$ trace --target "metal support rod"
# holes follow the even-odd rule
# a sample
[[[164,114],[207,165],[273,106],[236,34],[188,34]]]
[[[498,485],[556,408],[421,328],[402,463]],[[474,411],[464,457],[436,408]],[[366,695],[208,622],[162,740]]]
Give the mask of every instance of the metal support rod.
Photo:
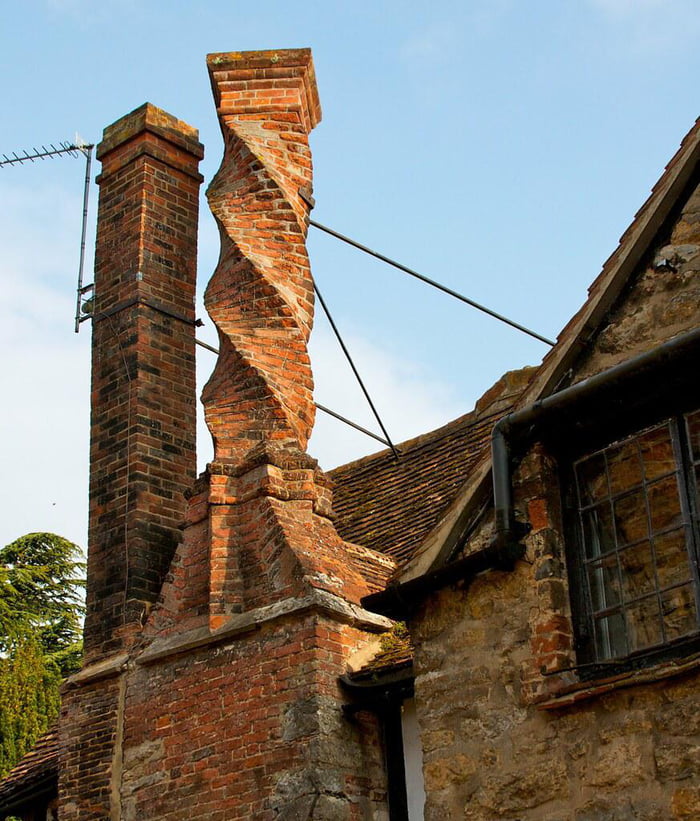
[[[332,317],[328,308],[315,282],[314,283],[314,290],[324,311],[334,333],[349,364],[380,427],[396,459],[399,459],[399,454],[392,442],[390,437],[367,390],[361,377]]]
[[[83,288],[83,277],[86,241],[90,180],[92,153],[92,146],[86,146],[83,148],[86,158],[86,166],[83,197],[83,209],[78,278],[76,305],[75,325],[74,329],[77,334],[80,328],[81,299],[83,294],[86,289]]]
[[[195,338],[195,344],[217,355],[218,355],[220,350],[200,340]]]
[[[315,404],[317,409],[338,420],[343,422],[349,426],[362,433],[391,448],[391,443],[382,437],[357,424],[317,402]]]
[[[398,269],[484,313],[550,346],[554,346],[555,342],[500,314],[435,281],[372,249],[330,228],[310,219],[309,224],[318,229]]]
[[[385,439],[343,416],[316,402],[315,405],[317,409],[327,414],[351,427],[356,430],[363,433],[368,436],[388,447],[396,454],[397,452],[388,439]],[[220,350],[200,340],[195,338],[195,344],[218,355]]]

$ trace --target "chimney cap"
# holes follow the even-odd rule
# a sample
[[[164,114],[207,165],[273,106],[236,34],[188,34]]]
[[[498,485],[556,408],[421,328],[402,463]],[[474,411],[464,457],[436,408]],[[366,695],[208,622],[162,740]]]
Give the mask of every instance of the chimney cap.
[[[296,78],[301,79],[305,93],[300,101],[303,108],[304,120],[308,123],[309,131],[320,122],[322,115],[311,49],[306,47],[298,49],[289,49],[215,53],[207,55],[207,64],[217,107],[221,109],[222,95],[221,83],[232,81],[255,83],[260,81],[281,80]],[[262,105],[259,110],[265,110]]]
[[[204,153],[204,149],[198,138],[200,134],[197,129],[149,102],[143,104],[105,128],[103,132],[103,139],[97,147],[96,156],[101,159],[108,153],[143,132],[149,131],[165,139],[186,150],[201,159]]]

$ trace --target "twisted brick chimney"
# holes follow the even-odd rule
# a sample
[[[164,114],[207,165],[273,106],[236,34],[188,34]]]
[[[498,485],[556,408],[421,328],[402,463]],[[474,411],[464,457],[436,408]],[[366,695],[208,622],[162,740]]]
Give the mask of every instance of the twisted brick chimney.
[[[210,498],[210,627],[219,628],[231,614],[305,593],[311,588],[322,589],[356,603],[365,591],[365,583],[346,555],[330,519],[331,498],[328,481],[305,450],[314,420],[313,383],[307,347],[313,319],[313,285],[305,243],[312,186],[312,170],[308,134],[321,117],[312,59],[309,49],[209,55],[208,66],[224,140],[223,161],[207,192],[222,237],[219,263],[206,291],[204,303],[219,332],[220,356],[202,395],[206,419],[214,440],[214,460],[209,468]]]
[[[223,163],[208,190],[209,204],[219,225],[222,245],[219,264],[206,292],[205,304],[220,333],[220,357],[203,395],[207,422],[214,439],[215,461],[239,462],[252,447],[262,441],[305,450],[314,420],[313,384],[307,346],[313,319],[313,287],[305,244],[313,173],[307,135],[322,118],[310,52],[306,50],[209,55],[208,64],[225,144]]]
[[[221,232],[222,254],[206,294],[206,304],[219,332],[221,353],[203,396],[207,422],[215,441],[214,460],[193,484],[193,312],[195,229],[200,148],[193,130],[148,105],[108,128],[99,152],[103,162],[96,285],[91,507],[86,667],[65,685],[61,725],[60,813],[64,821],[260,819],[360,819],[385,814],[385,782],[373,717],[347,722],[338,681],[351,654],[389,626],[387,620],[363,610],[359,599],[382,585],[393,567],[390,560],[341,540],[332,523],[330,482],[305,450],[313,421],[312,379],[306,347],[313,319],[312,283],[305,243],[312,183],[308,133],[321,116],[309,50],[210,55],[208,63],[225,142],[224,160],[208,193]],[[184,513],[184,533],[173,554],[178,523]]]
[[[385,810],[379,742],[371,727],[346,722],[341,709],[345,698],[337,683],[351,653],[388,627],[387,621],[361,609],[360,599],[391,572],[391,561],[341,540],[332,523],[330,482],[305,450],[313,421],[312,377],[306,348],[313,316],[312,283],[305,243],[311,188],[311,162],[307,135],[321,115],[309,49],[210,55],[208,65],[224,139],[224,158],[207,194],[221,233],[221,256],[204,298],[220,338],[220,356],[203,395],[207,423],[215,441],[214,458],[190,495],[183,540],[177,551],[158,603],[144,629],[145,645],[128,676],[120,798],[123,818],[181,819],[184,796],[190,821],[220,817],[230,819],[347,819],[371,817]]]

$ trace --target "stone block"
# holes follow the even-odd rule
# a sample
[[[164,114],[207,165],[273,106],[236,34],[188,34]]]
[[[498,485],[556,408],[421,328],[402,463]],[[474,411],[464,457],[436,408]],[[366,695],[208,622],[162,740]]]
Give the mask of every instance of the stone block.
[[[649,771],[644,759],[645,750],[643,744],[636,739],[622,738],[617,738],[599,748],[594,758],[590,763],[590,767],[584,778],[584,783],[599,788],[612,788],[619,789],[649,778]]]
[[[671,780],[675,781],[687,779],[700,779],[700,746],[681,742],[666,742],[662,741],[657,744],[654,754],[658,778],[663,782]]]
[[[491,811],[500,818],[514,816],[557,799],[564,799],[569,796],[570,788],[565,767],[561,761],[550,758],[538,759],[527,764],[487,775],[483,780],[483,784],[475,796],[481,806]]]
[[[690,786],[677,789],[674,793],[672,798],[671,805],[672,818],[678,821],[697,821],[700,817],[700,787],[696,786]]]

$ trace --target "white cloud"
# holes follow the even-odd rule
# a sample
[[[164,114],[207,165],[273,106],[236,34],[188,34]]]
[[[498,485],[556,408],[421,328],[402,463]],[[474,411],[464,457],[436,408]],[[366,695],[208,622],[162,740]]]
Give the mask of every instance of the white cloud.
[[[460,407],[451,388],[427,374],[415,363],[382,349],[356,332],[344,334],[346,344],[391,439],[395,444],[441,425],[469,409]],[[327,328],[322,325],[313,333],[311,352],[316,388],[315,395],[316,401],[381,436],[381,431],[335,339]],[[325,469],[382,449],[383,445],[319,411],[309,449]]]
[[[400,47],[400,55],[407,60],[420,60],[431,59],[447,60],[452,49],[457,45],[459,34],[448,22],[444,21],[427,26],[417,34],[406,40]]]
[[[589,4],[602,15],[608,25],[618,27],[616,47],[620,53],[630,52],[633,56],[652,60],[662,54],[669,54],[687,47],[695,48],[700,28],[700,4],[695,0],[588,0]]]
[[[430,21],[416,28],[416,32],[402,43],[399,48],[399,55],[407,61],[418,61],[429,60],[431,65],[457,62],[462,59],[465,42],[465,35],[490,36],[511,8],[513,0],[477,0],[468,4],[458,4],[442,13],[439,20]]]
[[[12,356],[7,357],[4,369],[5,400],[0,411],[3,434],[0,438],[0,459],[3,469],[0,479],[0,490],[3,500],[3,515],[0,527],[0,544],[5,544],[26,532],[39,531],[56,532],[86,547],[87,521],[88,433],[89,413],[89,359],[86,345],[59,345],[42,337],[31,340],[24,333],[21,345],[3,333],[0,341],[6,351],[12,342],[17,346]]]
[[[595,6],[608,15],[615,17],[622,17],[635,16],[646,13],[653,10],[667,8],[670,0],[588,0]]]

